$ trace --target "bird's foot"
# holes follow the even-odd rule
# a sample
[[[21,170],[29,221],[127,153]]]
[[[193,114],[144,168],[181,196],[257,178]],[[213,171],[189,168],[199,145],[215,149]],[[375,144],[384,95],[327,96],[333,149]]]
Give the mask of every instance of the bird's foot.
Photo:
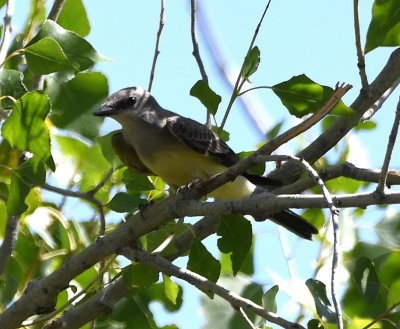
[[[182,186],[177,189],[177,194],[178,194],[184,199],[196,199],[197,197],[197,189],[198,185],[202,182],[202,180],[198,178],[197,178]]]
[[[154,202],[155,201],[151,200],[147,202],[139,205],[139,211],[140,215],[144,221],[146,219],[144,215],[144,212],[146,209],[154,204]]]

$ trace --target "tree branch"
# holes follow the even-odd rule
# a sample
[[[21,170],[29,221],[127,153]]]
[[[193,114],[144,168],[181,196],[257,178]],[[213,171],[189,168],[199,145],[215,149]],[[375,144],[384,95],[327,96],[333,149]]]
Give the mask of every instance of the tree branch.
[[[186,269],[180,268],[176,266],[160,256],[141,250],[124,249],[123,252],[124,256],[143,263],[156,269],[157,270],[170,276],[174,276],[186,281],[205,293],[210,292],[219,296],[229,302],[235,310],[242,308],[251,311],[272,323],[274,323],[284,328],[292,329],[296,328],[301,329],[305,329],[299,324],[293,323],[282,318],[271,312],[266,311],[264,308],[253,302],[208,280],[204,277],[196,273]]]
[[[82,326],[97,318],[105,315],[111,313],[116,303],[131,292],[131,287],[128,286],[123,278],[119,277],[110,284],[83,303],[76,305],[65,313],[59,318],[48,324],[48,329],[54,329],[58,328],[69,329],[74,329]],[[177,252],[163,257],[171,261],[179,257],[186,252],[190,248],[193,237],[202,240],[216,231],[219,222],[219,218],[206,217],[195,223],[191,229],[184,232],[172,241]]]

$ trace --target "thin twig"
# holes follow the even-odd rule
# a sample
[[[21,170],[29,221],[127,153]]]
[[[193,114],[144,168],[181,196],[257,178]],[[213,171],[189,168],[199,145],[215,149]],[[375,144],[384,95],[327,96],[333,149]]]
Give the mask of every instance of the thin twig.
[[[374,325],[374,324],[380,322],[378,321],[384,320],[387,315],[393,310],[397,307],[400,306],[400,301],[397,302],[393,304],[386,310],[375,319],[369,323],[369,324],[362,328],[363,329],[367,329]]]
[[[4,237],[2,243],[0,247],[0,275],[2,274],[14,249],[17,239],[20,220],[19,216],[8,216],[6,225]]]
[[[208,77],[200,54],[199,47],[197,39],[196,26],[197,1],[195,0],[191,0],[191,39],[192,41],[193,49],[192,53],[196,60],[201,76],[203,81],[208,85]],[[211,115],[212,114],[207,111],[206,120],[206,126],[210,128],[211,126]]]
[[[66,189],[61,188],[45,183],[41,185],[41,188],[57,193],[66,197],[71,197],[83,199],[88,201],[95,205],[99,212],[100,218],[100,226],[99,235],[103,235],[105,232],[106,222],[105,220],[104,205],[93,196],[104,186],[111,176],[113,172],[113,169],[110,169],[106,174],[102,180],[91,190],[87,192],[79,192],[73,191]]]
[[[149,83],[148,87],[148,91],[151,91],[152,86],[154,78],[157,59],[160,53],[160,43],[162,31],[165,24],[165,19],[166,21],[165,14],[165,4],[164,0],[161,0],[161,4],[160,17],[159,26],[156,37],[156,42],[152,65],[150,75]]]
[[[397,87],[400,83],[400,79],[398,79],[385,91],[367,111],[363,114],[362,119],[363,121],[371,119],[375,114],[382,106],[392,93]]]
[[[243,72],[245,60],[244,58],[242,65],[235,83],[233,91],[227,107],[227,109],[223,118],[220,128],[222,130],[225,125],[226,122],[234,102],[238,95],[245,81],[241,78]],[[245,57],[246,59],[247,54],[250,52],[254,45],[256,39],[258,35],[261,25],[268,10],[271,2],[273,0],[269,0],[258,23],[254,33]]]
[[[396,111],[395,117],[391,131],[389,137],[388,143],[384,160],[382,167],[381,173],[376,191],[378,194],[383,195],[385,189],[390,162],[393,150],[396,140],[400,122],[400,97],[399,99]]]
[[[201,3],[198,3],[197,15],[199,30],[203,36],[202,40],[209,57],[216,70],[220,72],[220,77],[228,90],[234,90],[235,79],[237,78],[237,71],[230,62],[230,59],[224,55],[221,46],[221,41],[216,36],[213,29],[210,25],[209,20],[205,11],[201,9]],[[250,120],[254,128],[254,131],[260,135],[260,137],[264,137],[270,125],[270,121],[263,110],[262,112],[263,104],[255,97],[249,97],[245,94],[244,97],[240,97],[236,99],[238,103]]]
[[[12,33],[11,20],[14,13],[14,7],[15,9],[14,0],[8,0],[6,6],[6,10],[4,18],[3,31],[2,40],[0,46],[0,63],[4,63],[5,60],[11,43],[11,37]]]
[[[66,1],[67,0],[55,0],[51,9],[49,13],[47,18],[50,20],[57,21],[59,16]]]
[[[317,172],[313,169],[309,163],[302,159],[296,157],[288,156],[276,155],[272,155],[268,158],[273,161],[282,161],[293,160],[299,162],[302,166],[315,180],[319,186],[325,199],[326,199],[329,209],[331,213],[331,217],[333,228],[333,251],[331,273],[331,294],[333,303],[335,310],[338,329],[343,329],[343,324],[342,313],[340,305],[337,298],[336,291],[336,272],[338,264],[339,254],[339,241],[338,237],[339,229],[339,211],[334,204],[332,197],[329,191],[326,187],[323,181],[319,176]]]
[[[278,136],[271,141],[267,143],[256,152],[257,153],[269,154],[276,149],[278,145],[280,146],[284,144],[295,137],[309,129],[325,117],[342,98],[352,87],[351,85],[342,83],[341,85],[337,84],[334,92],[332,95],[319,111],[314,114],[296,126],[290,129],[284,133]]]
[[[253,329],[257,329],[253,324],[252,322],[244,311],[242,307],[239,307],[238,311],[241,317],[244,321],[246,324],[248,328]]]
[[[359,0],[353,0],[354,25],[355,35],[355,40],[358,62],[359,74],[360,76],[362,88],[363,92],[368,93],[369,93],[369,85],[365,69],[365,59],[361,44],[360,27],[359,19],[358,6]]]
[[[268,321],[276,324],[284,328],[292,329],[296,328],[301,329],[305,328],[299,324],[291,322],[278,316],[274,313],[266,311],[265,309],[252,301],[241,296],[218,285],[202,276],[196,273],[186,269],[180,268],[168,261],[164,258],[154,254],[151,254],[143,250],[133,250],[130,248],[125,248],[122,252],[125,257],[141,262],[156,269],[157,270],[170,276],[174,276],[183,280],[193,285],[200,290],[206,293],[211,292],[219,296],[229,302],[235,310],[236,309],[243,308],[251,311]]]

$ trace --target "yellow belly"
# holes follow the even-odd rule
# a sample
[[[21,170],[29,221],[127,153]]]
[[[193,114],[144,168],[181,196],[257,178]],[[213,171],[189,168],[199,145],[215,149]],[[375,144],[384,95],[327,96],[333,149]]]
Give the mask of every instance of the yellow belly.
[[[157,175],[161,177],[166,183],[175,187],[179,187],[189,183],[195,179],[205,180],[214,175],[223,172],[227,168],[214,160],[200,154],[188,148],[178,148],[180,149],[164,150],[160,151],[154,154],[149,155],[141,159],[149,169]],[[237,199],[251,194],[254,190],[255,186],[245,178],[243,176],[239,176],[232,182],[225,184],[209,194],[213,197],[220,199]]]

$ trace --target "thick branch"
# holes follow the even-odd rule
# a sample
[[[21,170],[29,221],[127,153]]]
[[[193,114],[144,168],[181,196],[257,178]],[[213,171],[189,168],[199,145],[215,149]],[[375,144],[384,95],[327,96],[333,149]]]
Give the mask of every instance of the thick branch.
[[[242,308],[253,312],[270,322],[274,323],[284,328],[293,329],[305,329],[301,325],[290,322],[278,316],[274,313],[267,311],[262,307],[248,299],[244,298],[239,295],[220,286],[210,281],[198,274],[189,270],[177,267],[163,258],[154,254],[150,254],[142,250],[129,251],[124,249],[124,255],[129,258],[142,262],[170,276],[174,276],[183,280],[193,285],[205,293],[210,292],[219,296],[229,302],[234,309]]]

